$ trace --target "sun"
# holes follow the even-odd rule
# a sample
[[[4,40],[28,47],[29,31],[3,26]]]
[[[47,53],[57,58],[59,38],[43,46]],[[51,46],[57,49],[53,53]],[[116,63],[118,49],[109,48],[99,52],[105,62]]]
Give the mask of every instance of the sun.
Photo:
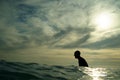
[[[97,28],[97,29],[104,30],[105,30],[111,27],[113,23],[113,19],[112,14],[104,12],[103,13],[97,14],[94,18],[93,22],[94,24]]]
[[[97,16],[95,21],[96,21],[97,26],[99,26],[103,28],[109,27],[111,22],[112,21],[110,16],[107,14],[99,14],[101,15]]]

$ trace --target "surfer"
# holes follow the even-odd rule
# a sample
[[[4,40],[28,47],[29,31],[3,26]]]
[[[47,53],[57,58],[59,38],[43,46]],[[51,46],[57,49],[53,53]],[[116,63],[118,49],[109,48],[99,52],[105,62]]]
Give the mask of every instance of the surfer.
[[[78,59],[79,66],[88,67],[88,65],[86,61],[83,57],[80,56],[81,52],[77,50],[77,51],[74,52],[74,55],[76,59]]]

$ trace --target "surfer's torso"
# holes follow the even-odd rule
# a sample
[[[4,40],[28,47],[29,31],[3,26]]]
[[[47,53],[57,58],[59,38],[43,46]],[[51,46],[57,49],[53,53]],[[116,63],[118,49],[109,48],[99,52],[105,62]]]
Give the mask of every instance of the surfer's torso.
[[[88,65],[85,59],[81,57],[79,57],[78,60],[79,66],[89,67],[88,66]]]

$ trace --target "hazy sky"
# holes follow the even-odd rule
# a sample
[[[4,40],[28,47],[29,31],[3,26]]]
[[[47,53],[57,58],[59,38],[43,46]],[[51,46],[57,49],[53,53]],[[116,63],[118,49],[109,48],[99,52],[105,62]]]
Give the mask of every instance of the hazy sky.
[[[101,64],[115,65],[119,65],[120,61],[120,49],[120,22],[119,24],[120,18],[120,1],[118,0],[0,0],[0,60],[4,59],[10,61],[15,61],[34,62],[38,62],[44,64],[64,64],[74,65],[76,61],[73,60],[75,60],[73,56],[73,54],[76,49],[80,50],[83,54],[82,55],[86,58],[90,65],[96,64],[103,65]]]

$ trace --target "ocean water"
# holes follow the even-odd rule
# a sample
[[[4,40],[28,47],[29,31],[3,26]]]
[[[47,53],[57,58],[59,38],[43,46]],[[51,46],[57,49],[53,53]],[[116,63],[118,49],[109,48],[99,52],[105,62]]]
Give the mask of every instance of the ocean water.
[[[53,66],[43,64],[31,63],[12,62],[0,61],[0,80],[120,80],[120,69],[118,68],[103,68],[97,67],[99,68],[85,67],[79,67],[72,65],[68,66],[52,65]]]

